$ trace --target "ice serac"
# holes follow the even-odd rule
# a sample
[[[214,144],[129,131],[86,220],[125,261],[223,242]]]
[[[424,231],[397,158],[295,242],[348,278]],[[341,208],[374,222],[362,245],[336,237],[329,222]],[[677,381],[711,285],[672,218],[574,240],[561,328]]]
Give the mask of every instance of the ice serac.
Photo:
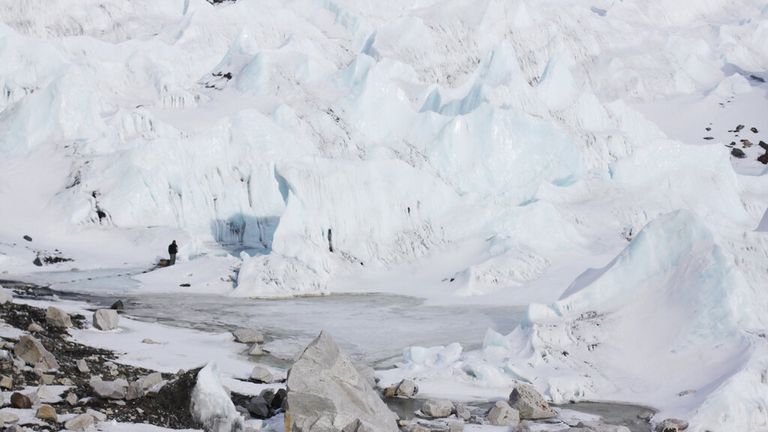
[[[746,383],[759,374],[766,345],[759,335],[767,323],[760,311],[767,307],[765,296],[749,284],[704,222],[690,211],[677,211],[660,217],[651,223],[608,265],[587,278],[577,279],[560,301],[549,305],[533,305],[529,308],[526,343],[534,349],[531,359],[537,364],[523,375],[561,365],[575,370],[575,362],[588,360],[611,381],[626,379],[643,380],[631,390],[618,391],[619,398],[639,400],[652,393],[664,411],[658,415],[676,415],[690,420],[693,429],[752,430],[766,424],[759,416],[746,415],[746,410],[761,411],[768,390]],[[556,401],[587,397],[593,391],[605,394],[609,385],[601,379],[586,379],[559,373],[547,380],[548,394]]]
[[[196,384],[191,393],[190,411],[193,418],[202,425],[206,432],[237,432],[245,430],[243,419],[232,402],[226,390],[221,383],[215,363],[210,363],[198,372]]]
[[[322,332],[315,340],[309,344],[288,373],[287,385],[288,395],[287,400],[286,429],[295,432],[326,432],[344,430],[351,425],[356,425],[355,430],[370,430],[380,432],[398,432],[397,416],[387,407],[378,394],[358,372],[350,358],[342,352],[328,333]]]

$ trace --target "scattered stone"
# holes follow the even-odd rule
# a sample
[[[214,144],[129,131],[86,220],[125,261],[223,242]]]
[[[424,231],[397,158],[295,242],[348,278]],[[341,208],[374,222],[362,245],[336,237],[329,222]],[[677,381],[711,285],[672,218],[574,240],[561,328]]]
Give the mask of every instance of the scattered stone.
[[[264,336],[260,332],[250,329],[238,329],[232,333],[235,338],[236,342],[247,344],[256,343],[264,343]]]
[[[37,256],[33,261],[33,263],[35,266],[42,267],[42,262],[39,256]]]
[[[88,414],[81,414],[65,423],[65,428],[72,431],[84,431],[88,428],[93,425],[95,421],[94,417]]]
[[[107,420],[107,415],[99,411],[95,410],[89,408],[89,409],[86,410],[86,414],[90,415],[97,421],[102,422]]]
[[[520,416],[518,411],[513,408],[505,401],[497,401],[493,407],[489,411],[487,417],[490,424],[496,426],[516,426],[520,421]]]
[[[263,396],[253,396],[248,402],[246,408],[249,413],[254,417],[260,419],[264,419],[269,418],[271,409],[270,410],[270,405],[267,401]]]
[[[765,82],[765,79],[756,75],[753,74],[749,76],[751,79],[758,82],[763,83]]]
[[[517,410],[521,419],[548,419],[556,416],[556,414],[540,394],[530,385],[521,383],[516,385],[509,397],[509,405]]]
[[[454,410],[454,406],[452,402],[447,400],[430,399],[425,401],[421,409],[422,414],[427,417],[432,418],[442,418],[450,416]]]
[[[105,331],[114,330],[118,328],[119,316],[116,310],[110,309],[99,309],[94,313],[93,318],[93,323],[94,327],[100,330]]]
[[[753,144],[750,140],[746,139],[741,139],[740,141],[742,145],[743,148],[749,148],[753,146]]]
[[[267,368],[260,365],[256,365],[252,371],[250,377],[251,379],[261,383],[273,383],[277,381],[277,380],[273,373]]]
[[[124,304],[122,300],[116,300],[110,307],[110,309],[115,310],[124,310]]]
[[[133,400],[144,396],[154,387],[164,382],[161,374],[156,372],[141,378],[129,384],[126,394],[125,400]]]
[[[28,409],[32,407],[32,402],[29,397],[25,395],[18,392],[14,392],[11,396],[10,402],[13,408],[22,409]]]
[[[766,165],[768,165],[768,150],[766,153],[758,157],[757,160],[758,161]]]
[[[768,143],[765,142],[761,140],[758,145],[765,150],[768,151]]]
[[[454,413],[456,414],[457,418],[461,419],[465,421],[469,421],[471,418],[471,412],[468,407],[462,404],[457,403],[456,405],[455,403],[455,408]]]
[[[411,380],[404,379],[396,386],[395,396],[403,398],[411,398],[415,397],[418,392],[418,387],[416,383]]]
[[[682,431],[688,428],[689,424],[685,421],[679,419],[669,418],[662,421],[656,428],[657,432],[677,432]]]
[[[397,417],[384,403],[380,397],[354,367],[350,358],[342,352],[327,332],[321,332],[319,336],[305,349],[288,373],[287,394],[286,430],[294,432],[319,432],[333,429],[333,425],[349,425],[359,419],[361,426],[377,432],[398,432]]]
[[[79,372],[84,373],[89,373],[90,369],[85,359],[78,359],[76,362],[76,366]]]
[[[178,286],[182,287],[191,287],[191,284],[189,283],[183,283]]]
[[[24,234],[23,239],[29,242],[31,242],[33,240],[31,236],[27,235],[25,235]]]
[[[118,379],[114,381],[103,381],[99,376],[95,376],[90,379],[89,384],[96,395],[103,398],[119,400],[125,398],[129,384],[125,379]]]
[[[746,156],[745,152],[742,150],[737,148],[733,148],[730,153],[734,157],[741,159],[745,158]]]
[[[42,374],[40,377],[40,382],[44,385],[52,385],[55,379],[55,375],[46,374]]]
[[[265,352],[263,349],[262,345],[258,343],[255,343],[249,351],[249,355],[252,356],[260,356],[265,354]]]
[[[44,328],[38,324],[33,322],[28,326],[27,331],[31,333],[36,333],[45,331],[44,330]]]
[[[54,327],[65,328],[69,328],[73,327],[73,325],[70,317],[67,313],[60,309],[53,306],[49,306],[46,312],[46,323]]]
[[[743,124],[739,124],[734,130],[735,133],[739,133],[745,126]]]
[[[146,338],[142,340],[142,343],[147,344],[159,344],[161,343],[148,338]]]
[[[705,130],[707,131],[711,131],[712,128],[710,127],[706,127]]]
[[[15,423],[19,421],[19,417],[15,414],[10,412],[4,411],[0,411],[0,425],[5,424],[11,424]]]
[[[3,375],[0,379],[0,388],[8,390],[11,390],[13,387],[13,380],[11,377]]]
[[[46,421],[57,422],[57,414],[55,409],[51,406],[46,404],[42,404],[37,410],[36,417]]]
[[[65,400],[68,404],[73,406],[78,404],[78,398],[77,395],[73,392],[69,392],[65,398]]]
[[[752,132],[756,134],[759,132],[757,128],[756,127],[752,127],[750,128],[751,132]]]
[[[58,369],[59,365],[55,358],[38,340],[31,336],[26,335],[21,337],[14,347],[14,354],[28,364],[32,366],[39,364],[41,364],[48,369]]]
[[[713,140],[714,138],[715,137],[708,136],[703,138],[705,140]]]

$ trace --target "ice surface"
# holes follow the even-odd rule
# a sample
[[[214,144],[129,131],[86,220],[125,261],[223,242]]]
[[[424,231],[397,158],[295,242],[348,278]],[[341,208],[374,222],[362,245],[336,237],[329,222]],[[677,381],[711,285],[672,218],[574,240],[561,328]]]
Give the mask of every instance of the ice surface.
[[[755,336],[765,324],[756,311],[765,306],[768,180],[759,140],[767,142],[768,8],[759,0],[649,1],[370,1],[228,2],[214,6],[203,0],[0,1],[0,274],[54,284],[59,288],[108,294],[263,297],[375,292],[421,297],[412,314],[425,305],[529,305],[529,323],[505,338],[490,334],[480,352],[467,346],[466,333],[449,326],[430,342],[447,347],[452,331],[476,379],[464,383],[474,395],[503,394],[512,378],[534,373],[506,358],[527,358],[535,365],[536,383],[553,398],[619,398],[647,402],[672,414],[689,415],[693,429],[765,426],[767,409],[756,404],[765,348]],[[179,265],[149,273],[173,238],[180,243]],[[33,259],[57,254],[74,260],[36,267]],[[438,376],[452,367],[438,362],[420,371]],[[274,348],[291,353],[299,339],[292,335]],[[747,155],[742,159],[730,156],[732,140]],[[420,335],[404,344],[425,345],[431,338]],[[593,319],[617,320],[594,330]],[[299,318],[298,334],[314,323]],[[329,327],[350,324],[337,315]]]

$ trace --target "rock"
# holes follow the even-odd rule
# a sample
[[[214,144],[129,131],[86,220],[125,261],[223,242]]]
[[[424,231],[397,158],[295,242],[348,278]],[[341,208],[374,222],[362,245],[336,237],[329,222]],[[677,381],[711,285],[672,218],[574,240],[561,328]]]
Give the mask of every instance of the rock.
[[[99,411],[94,410],[90,408],[86,410],[86,414],[91,415],[94,419],[96,421],[102,422],[107,420],[107,415]]]
[[[88,366],[87,362],[83,359],[78,359],[76,362],[76,366],[79,372],[84,373],[88,373],[90,372],[90,368]]]
[[[761,140],[762,141],[759,141],[758,145],[765,150],[768,151],[768,143],[765,142]]]
[[[341,432],[375,432],[364,424],[358,419],[355,420],[343,428]]]
[[[757,128],[756,127],[752,127],[750,128],[751,132],[755,133],[755,134],[759,132]]]
[[[244,430],[244,422],[231,400],[229,394],[221,384],[216,366],[211,362],[197,373],[197,379],[191,395],[190,410],[193,419],[202,425],[204,430],[210,432],[239,432]]]
[[[488,411],[487,417],[490,424],[496,426],[512,426],[517,425],[520,421],[520,417],[518,411],[513,408],[505,401],[497,401],[493,407]]]
[[[447,400],[430,399],[425,401],[421,409],[422,414],[427,417],[432,418],[442,418],[450,416],[454,410],[454,406],[452,402]]]
[[[685,421],[679,419],[669,418],[664,420],[657,426],[656,431],[659,432],[677,432],[682,431],[688,428],[689,424]]]
[[[294,432],[317,432],[343,429],[357,420],[361,423],[356,427],[364,427],[377,432],[398,432],[397,416],[391,412],[374,390],[355,368],[350,358],[342,352],[327,332],[321,332],[319,336],[305,349],[288,373],[287,386],[287,410],[285,418],[286,430]]]
[[[32,323],[28,326],[27,330],[28,332],[33,333],[43,332],[44,330],[44,328],[38,324],[36,323]]]
[[[33,264],[36,266],[41,267],[43,265],[41,260],[39,256],[38,256],[33,260]]]
[[[741,159],[746,157],[746,155],[743,150],[737,148],[733,148],[730,153],[734,157]]]
[[[404,379],[396,387],[395,396],[403,398],[411,398],[415,397],[418,393],[418,386],[414,382],[410,380]]]
[[[556,416],[556,414],[544,399],[532,386],[525,384],[517,384],[515,388],[509,396],[509,405],[518,411],[521,419],[528,419],[532,420],[539,419],[548,419]]]
[[[31,242],[33,240],[31,236],[27,235],[25,235],[24,234],[23,239],[29,242]]]
[[[263,366],[257,365],[252,371],[250,377],[253,380],[263,383],[273,383],[277,381],[276,377],[273,374],[269,369]]]
[[[260,396],[255,396],[250,399],[247,404],[246,408],[251,415],[256,418],[260,419],[264,419],[269,418],[270,414],[270,405],[264,397]]]
[[[129,383],[124,379],[118,379],[114,381],[103,381],[100,377],[96,376],[90,379],[89,384],[96,395],[102,398],[113,399],[117,400],[124,399],[126,396]]]
[[[40,382],[45,385],[49,385],[53,384],[55,377],[54,375],[46,374],[42,374],[40,377]]]
[[[110,309],[99,309],[94,313],[93,318],[93,326],[98,329],[104,331],[114,330],[118,328],[119,316],[116,310]]]
[[[249,329],[238,329],[232,333],[235,338],[237,342],[246,344],[257,343],[264,343],[264,336],[259,332],[255,330]]]
[[[28,409],[32,407],[32,402],[29,397],[25,395],[18,392],[14,392],[11,396],[10,402],[13,408],[22,409]]]
[[[758,161],[766,165],[768,165],[768,150],[766,153],[758,157],[757,160]]]
[[[743,124],[739,124],[734,130],[735,133],[739,133],[740,131],[744,129],[745,126]]]
[[[160,373],[155,372],[130,383],[126,393],[125,400],[133,400],[145,396],[150,389],[164,381]]]
[[[459,418],[465,421],[469,421],[471,417],[471,413],[469,409],[469,408],[462,404],[461,404],[456,403],[455,406],[454,413],[456,414],[457,418]]]
[[[53,355],[48,351],[44,347],[38,340],[31,336],[26,335],[21,337],[14,347],[14,354],[21,359],[27,364],[34,366],[39,364],[48,369],[58,369],[59,365]]]
[[[161,343],[148,338],[146,338],[142,340],[142,343],[147,344],[159,344]]]
[[[94,417],[88,414],[81,414],[65,423],[65,428],[72,431],[84,431],[95,423]]]
[[[254,356],[260,356],[265,354],[261,344],[257,343],[255,343],[252,347],[249,352],[249,355]]]
[[[13,387],[13,380],[11,377],[3,375],[0,379],[0,388],[8,390],[11,390]]]
[[[37,410],[36,417],[45,420],[53,422],[57,422],[57,414],[55,409],[51,406],[46,404],[42,404]]]
[[[110,307],[110,309],[115,310],[124,310],[124,304],[122,300],[116,300]]]
[[[287,391],[281,388],[276,391],[270,398],[265,398],[269,401],[271,409],[275,410],[283,408],[286,402],[287,396]]]
[[[68,404],[73,406],[77,404],[78,400],[78,398],[76,394],[72,392],[71,392],[66,395],[65,400]]]
[[[15,414],[10,412],[4,411],[0,411],[0,425],[5,424],[11,424],[15,423],[19,421],[19,417]]]
[[[414,424],[409,428],[409,432],[432,432],[432,430],[420,424]]]
[[[52,326],[62,328],[71,328],[73,325],[70,317],[67,313],[60,309],[53,306],[49,306],[46,312],[46,320],[47,324]]]

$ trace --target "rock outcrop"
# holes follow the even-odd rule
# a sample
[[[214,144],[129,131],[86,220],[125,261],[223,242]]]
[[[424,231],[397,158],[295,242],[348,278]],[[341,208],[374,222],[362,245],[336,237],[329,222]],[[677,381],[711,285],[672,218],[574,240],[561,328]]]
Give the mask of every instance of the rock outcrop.
[[[319,336],[307,347],[288,373],[287,385],[288,391],[286,419],[286,430],[293,432],[321,432],[345,430],[361,431],[370,430],[378,432],[398,432],[397,416],[391,412],[365,378],[360,375],[347,355],[341,351],[329,334],[321,332]]]

